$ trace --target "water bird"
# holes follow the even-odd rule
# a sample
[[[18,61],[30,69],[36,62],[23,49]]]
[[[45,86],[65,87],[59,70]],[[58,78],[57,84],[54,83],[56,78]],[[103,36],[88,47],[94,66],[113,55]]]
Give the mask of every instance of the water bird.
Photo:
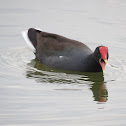
[[[88,72],[101,72],[105,70],[105,67],[107,63],[109,56],[108,52],[108,48],[105,46],[100,46],[96,47],[95,51],[93,52],[88,46],[81,42],[67,38],[63,36],[56,34],[52,33],[48,33],[40,30],[40,29],[31,28],[27,30],[22,32],[22,34],[26,42],[33,51],[36,57],[41,63],[50,67],[55,68],[73,71]]]

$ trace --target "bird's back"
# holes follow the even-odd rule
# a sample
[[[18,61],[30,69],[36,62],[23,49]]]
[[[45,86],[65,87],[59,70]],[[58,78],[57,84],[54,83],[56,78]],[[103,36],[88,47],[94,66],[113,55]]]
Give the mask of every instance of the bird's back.
[[[65,37],[55,34],[44,32],[32,28],[28,30],[28,37],[32,43],[36,51],[35,54],[38,60],[44,64],[48,66],[55,67],[53,68],[58,68],[70,70],[76,70],[80,71],[83,70],[84,67],[85,69],[84,65],[86,66],[87,61],[85,60],[92,52],[86,45],[82,43],[75,40],[69,39]]]

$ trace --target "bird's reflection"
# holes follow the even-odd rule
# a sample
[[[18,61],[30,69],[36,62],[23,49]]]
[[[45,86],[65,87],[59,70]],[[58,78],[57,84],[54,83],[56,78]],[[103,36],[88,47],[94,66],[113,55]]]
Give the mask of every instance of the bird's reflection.
[[[85,73],[66,71],[61,70],[53,69],[42,64],[37,60],[35,59],[28,63],[27,75],[26,73],[27,78],[33,78],[38,82],[44,82],[55,83],[62,84],[60,83],[69,84],[73,83],[82,84],[89,84],[90,88],[91,89],[93,93],[94,101],[98,101],[99,103],[106,102],[107,102],[108,94],[108,92],[104,81],[104,77],[102,72],[94,73]]]
[[[94,76],[90,76],[88,75],[89,78],[88,81],[91,81],[95,83],[91,84],[90,90],[91,89],[93,93],[94,101],[103,102],[107,102],[108,94],[108,93],[104,80],[103,73],[95,73],[95,75]]]

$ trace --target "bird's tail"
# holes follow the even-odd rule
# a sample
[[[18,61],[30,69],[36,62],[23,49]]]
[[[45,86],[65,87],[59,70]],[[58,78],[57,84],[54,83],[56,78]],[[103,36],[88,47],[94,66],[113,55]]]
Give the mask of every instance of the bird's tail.
[[[27,44],[32,50],[35,54],[36,51],[37,41],[37,33],[42,31],[39,30],[41,29],[37,29],[31,28],[28,30],[26,30],[22,32],[22,35],[25,40]]]

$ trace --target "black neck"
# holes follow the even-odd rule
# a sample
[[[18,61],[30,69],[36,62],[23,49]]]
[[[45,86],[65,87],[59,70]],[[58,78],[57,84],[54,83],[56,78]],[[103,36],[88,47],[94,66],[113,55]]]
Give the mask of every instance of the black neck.
[[[94,53],[91,54],[87,57],[88,65],[89,72],[102,72],[102,67],[101,69],[100,63],[95,60]],[[90,67],[90,68],[89,69],[89,67]]]

